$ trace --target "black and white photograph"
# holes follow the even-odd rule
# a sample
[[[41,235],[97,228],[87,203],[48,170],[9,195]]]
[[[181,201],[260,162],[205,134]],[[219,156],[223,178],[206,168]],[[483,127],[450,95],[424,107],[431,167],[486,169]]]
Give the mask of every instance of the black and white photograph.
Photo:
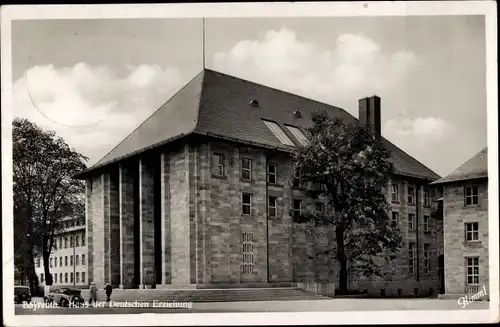
[[[2,171],[3,303],[6,326],[175,325],[426,323],[499,322],[498,119],[496,5],[493,1],[395,2],[233,3],[22,6],[2,6]]]

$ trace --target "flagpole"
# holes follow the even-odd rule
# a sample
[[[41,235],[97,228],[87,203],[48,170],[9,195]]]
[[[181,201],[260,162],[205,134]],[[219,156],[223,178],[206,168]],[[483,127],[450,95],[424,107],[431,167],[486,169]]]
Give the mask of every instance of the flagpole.
[[[203,16],[202,21],[202,25],[203,23],[202,30],[202,53],[203,69],[205,69],[205,19]]]

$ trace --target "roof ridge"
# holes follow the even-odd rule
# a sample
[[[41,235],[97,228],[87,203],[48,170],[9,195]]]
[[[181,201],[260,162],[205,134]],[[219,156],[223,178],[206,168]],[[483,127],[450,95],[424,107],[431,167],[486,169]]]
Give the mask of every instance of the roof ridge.
[[[480,178],[487,177],[480,174],[477,174],[477,170],[475,175],[470,176],[471,172],[464,171],[466,172],[461,171],[462,168],[471,168],[466,166],[479,160],[484,151],[487,156],[487,146],[477,152],[470,157],[460,165],[456,167],[449,173],[435,182],[437,184],[442,183],[453,182],[463,180]],[[487,164],[488,164],[486,161],[486,174],[488,169]]]
[[[210,71],[211,72],[229,77],[229,78],[238,79],[245,82],[253,84],[257,86],[265,87],[269,89],[289,95],[293,97],[300,98],[304,100],[311,101],[340,110],[341,110],[355,118],[350,112],[345,109],[328,103],[304,96],[300,95],[271,86],[267,84],[255,82],[248,79],[225,73],[211,69],[205,68],[206,71]]]
[[[150,119],[156,114],[167,104],[178,94],[183,90],[193,81],[201,75],[204,74],[204,70],[203,70],[197,74],[186,83],[173,94],[169,99],[164,102],[145,119],[133,130],[123,139],[104,155],[94,164],[86,170],[90,170],[98,166],[102,160],[112,152],[124,142]],[[196,124],[198,124],[198,120],[197,118]],[[204,81],[204,75],[203,78]],[[178,108],[175,109],[178,110]]]

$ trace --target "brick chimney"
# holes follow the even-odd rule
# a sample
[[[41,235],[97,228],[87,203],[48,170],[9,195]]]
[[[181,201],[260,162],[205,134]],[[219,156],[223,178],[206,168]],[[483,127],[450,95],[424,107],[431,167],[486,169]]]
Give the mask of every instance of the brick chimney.
[[[374,96],[362,99],[359,100],[359,120],[360,124],[367,127],[374,135],[377,140],[380,140],[381,134],[381,101],[380,97],[374,95]]]

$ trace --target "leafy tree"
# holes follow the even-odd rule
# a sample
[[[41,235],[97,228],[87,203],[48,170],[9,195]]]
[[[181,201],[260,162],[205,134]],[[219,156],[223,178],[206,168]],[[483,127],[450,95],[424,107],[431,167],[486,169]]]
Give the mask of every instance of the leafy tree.
[[[310,137],[307,145],[298,148],[293,156],[295,169],[300,173],[300,179],[310,198],[326,197],[327,202],[326,211],[306,210],[296,218],[296,222],[307,223],[317,226],[332,226],[335,231],[336,246],[328,252],[340,263],[339,282],[339,293],[347,293],[348,271],[367,276],[381,274],[379,265],[373,260],[374,256],[382,256],[389,260],[392,254],[399,251],[401,239],[397,232],[391,228],[388,215],[389,205],[384,191],[394,168],[389,160],[390,154],[376,138],[365,128],[357,124],[347,124],[339,119],[330,119],[325,111],[313,114],[313,126],[308,129]]]
[[[46,285],[52,285],[52,277],[50,273],[49,258],[52,251],[55,233],[62,228],[61,219],[69,214],[76,218],[83,215],[83,207],[84,185],[82,181],[72,178],[76,174],[86,169],[86,157],[72,149],[59,137],[54,132],[43,130],[29,120],[16,118],[13,122],[13,156],[14,226],[16,235],[15,240],[15,257],[18,263],[23,265],[29,277],[31,288],[37,281],[34,266],[35,257],[43,256],[44,274],[46,278]]]

